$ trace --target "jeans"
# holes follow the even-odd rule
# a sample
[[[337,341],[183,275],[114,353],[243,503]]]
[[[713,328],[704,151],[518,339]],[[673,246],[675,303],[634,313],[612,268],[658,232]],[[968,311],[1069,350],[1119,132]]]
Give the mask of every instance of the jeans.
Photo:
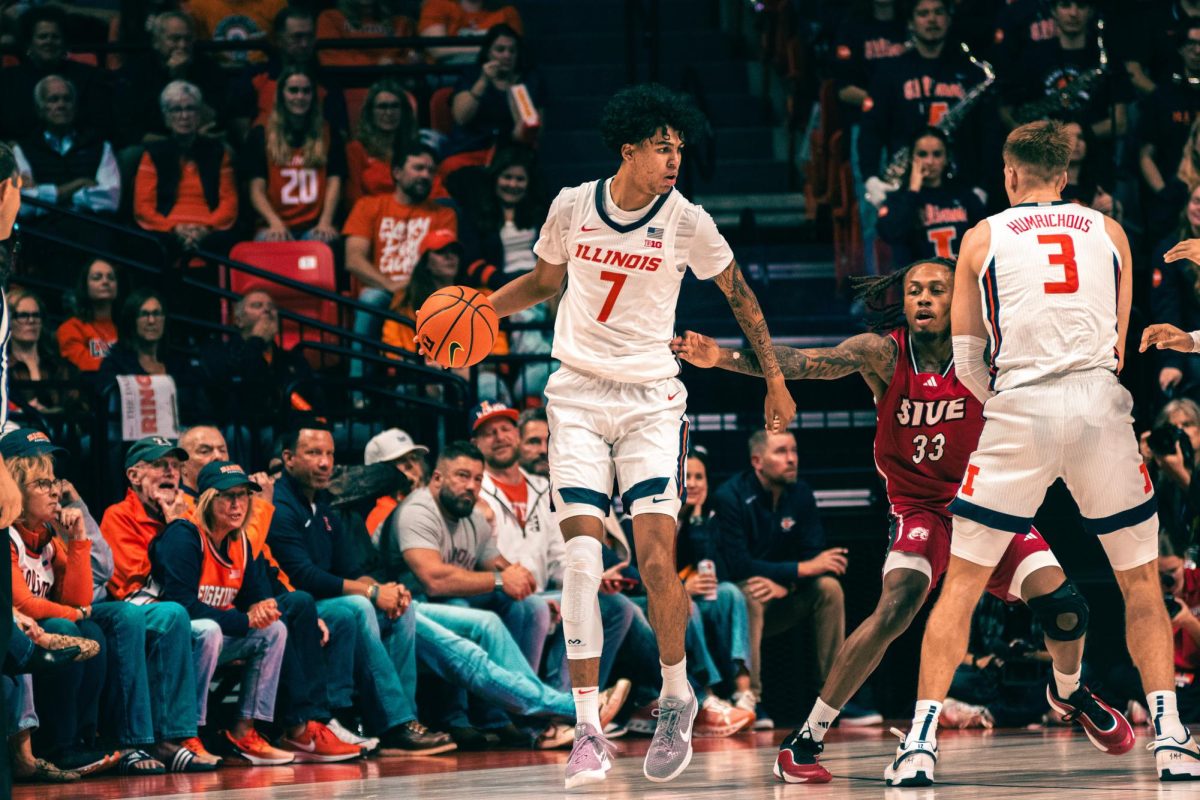
[[[23,673],[28,662],[35,652],[36,645],[24,632],[14,626],[8,641],[7,651],[3,660],[3,670],[4,674],[15,676]]]
[[[477,696],[503,711],[525,716],[547,716],[574,717],[574,703],[570,695],[549,686],[539,679],[506,627],[495,614],[454,604],[419,602],[414,602],[419,659],[443,680]],[[449,722],[454,726],[466,726],[466,716],[461,714]]]
[[[749,667],[751,661],[748,616],[745,598],[736,584],[729,582],[718,582],[716,600],[707,600],[701,597],[693,597],[694,604],[698,608],[703,621],[709,649],[720,671],[720,679],[732,682],[741,666]],[[713,676],[713,683],[717,682],[718,676]]]
[[[366,597],[351,595],[320,600],[315,604],[318,614],[330,627],[348,625],[357,630],[353,673],[363,696],[361,705],[366,727],[374,732],[383,732],[416,719],[416,615],[410,610],[395,620],[389,620],[377,611]]]
[[[190,652],[191,636],[190,621],[184,608],[173,601],[139,605],[118,601],[95,603],[92,618],[104,632],[108,642],[108,680],[104,695],[105,721],[114,728],[117,743],[129,746],[189,738],[196,735],[197,709],[191,699],[196,696],[194,667]]]
[[[301,591],[286,592],[275,598],[287,630],[287,640],[279,677],[277,704],[280,710],[280,722],[289,726],[330,716],[326,692],[326,670],[320,642],[321,636],[315,602],[309,593]]]
[[[600,660],[598,686],[607,686],[619,651],[626,641],[629,631],[635,620],[642,612],[626,595],[600,593],[598,597],[603,631],[603,642]],[[571,684],[568,668],[564,635],[561,626],[551,638],[546,663],[546,679],[549,684],[564,691],[570,691]],[[561,598],[561,591],[543,593],[543,597],[556,600]]]
[[[197,619],[190,622],[193,668],[195,679],[197,724],[203,727],[206,723],[207,700],[211,683],[219,661],[224,637],[219,626],[215,621],[206,619]]]
[[[251,629],[243,636],[224,636],[218,664],[224,664],[237,660],[246,661],[239,688],[239,718],[267,722],[273,721],[281,670],[287,645],[288,629],[281,618],[262,629]]]
[[[381,334],[383,323],[382,317],[357,309],[354,314],[353,327],[353,332],[361,336],[378,340]],[[358,298],[359,302],[385,311],[389,306],[392,299],[392,294],[384,290],[373,287],[363,286],[360,291]],[[364,361],[360,359],[351,359],[349,366],[349,377],[354,378],[363,377],[367,372]],[[354,341],[351,346],[354,351],[362,352],[366,349],[360,342]]]
[[[33,681],[36,708],[40,709],[41,727],[35,736],[34,749],[52,762],[59,754],[69,752],[76,748],[81,738],[90,738],[96,730],[101,689],[104,685],[108,658],[108,647],[104,634],[96,623],[89,619],[75,622],[60,618],[40,620],[41,627],[48,632],[92,639],[100,643],[101,651],[96,657],[82,662],[73,662],[59,667],[52,673],[40,673]]]
[[[329,641],[322,649],[322,659],[324,663],[326,702],[331,713],[354,706],[355,683],[355,655],[359,646],[359,630],[353,613],[323,610],[317,604],[318,615],[329,631]]]
[[[493,612],[498,615],[524,655],[529,665],[536,673],[539,669],[549,629],[550,613],[544,596],[532,595],[520,601],[514,600],[502,592],[495,592],[444,601],[448,605],[464,606]]]
[[[706,688],[719,680],[719,672],[708,650],[703,624],[698,607],[691,602],[688,621],[685,631],[685,651],[689,683],[698,696]],[[658,666],[660,662],[656,640],[647,619],[645,628],[650,630],[650,639],[653,643],[653,650],[650,649],[644,630],[637,640],[640,644],[638,659],[647,659],[649,664]],[[632,598],[642,612],[642,619],[646,619],[645,610],[648,600],[647,596],[641,595]],[[661,685],[661,670],[658,670],[654,685]]]
[[[6,737],[11,737],[24,730],[35,730],[39,725],[39,719],[34,706],[32,676],[27,673],[14,676],[0,676],[0,692],[4,693],[7,718],[4,720]]]

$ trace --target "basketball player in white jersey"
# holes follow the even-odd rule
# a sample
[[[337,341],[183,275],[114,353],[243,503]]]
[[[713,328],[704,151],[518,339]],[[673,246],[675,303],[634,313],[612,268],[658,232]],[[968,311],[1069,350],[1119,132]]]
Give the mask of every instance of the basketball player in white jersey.
[[[1132,265],[1128,241],[1120,225],[1097,211],[1061,200],[1072,142],[1060,123],[1040,120],[1011,131],[1003,149],[1005,183],[1011,208],[976,225],[963,239],[955,278],[952,311],[953,351],[959,379],[984,403],[985,425],[950,510],[954,516],[950,561],[942,594],[928,621],[923,642],[917,706],[912,726],[884,774],[888,785],[921,785],[933,781],[938,716],[956,668],[965,655],[972,612],[1013,534],[1027,531],[1050,483],[1062,477],[1080,509],[1084,530],[1102,544],[1124,597],[1128,650],[1140,674],[1154,722],[1157,771],[1162,780],[1200,779],[1200,749],[1180,721],[1175,703],[1172,634],[1156,569],[1158,523],[1154,493],[1132,429],[1132,397],[1118,382],[1131,304]],[[1070,630],[1086,612],[1066,596],[1042,623]],[[1079,686],[1079,674],[1056,674],[1047,691],[1050,707],[1063,710],[1065,691]]]
[[[691,759],[692,723],[699,707],[687,680],[683,643],[689,602],[676,573],[674,547],[687,448],[686,389],[676,376],[680,367],[669,349],[680,285],[688,265],[699,279],[715,279],[762,364],[767,383],[766,420],[769,430],[784,430],[795,414],[795,405],[785,385],[760,307],[710,216],[674,190],[685,143],[702,132],[706,122],[688,99],[655,84],[622,89],[604,108],[600,128],[605,143],[621,160],[616,176],[562,190],[553,203],[535,249],[537,267],[490,296],[498,314],[505,317],[556,295],[567,281],[557,315],[552,355],[563,364],[546,385],[552,500],[567,545],[561,613],[577,713],[576,742],[566,769],[566,788],[603,780],[611,766],[612,747],[602,733],[596,700],[602,630],[597,599],[602,574],[601,539],[615,476],[625,511],[632,515],[639,569],[649,594],[649,618],[657,636],[663,680],[656,731],[643,768],[651,781],[667,782],[682,772]]]

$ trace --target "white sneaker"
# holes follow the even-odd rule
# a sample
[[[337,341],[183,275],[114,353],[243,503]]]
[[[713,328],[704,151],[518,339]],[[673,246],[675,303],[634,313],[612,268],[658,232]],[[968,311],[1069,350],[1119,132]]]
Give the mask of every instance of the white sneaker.
[[[934,769],[937,759],[938,750],[936,742],[918,740],[908,743],[905,734],[893,727],[890,731],[901,738],[901,743],[897,750],[896,757],[885,770],[884,777],[887,785],[897,787],[918,787],[931,786],[934,781]]]
[[[1200,748],[1189,733],[1185,741],[1181,742],[1171,737],[1158,738],[1149,744],[1147,748],[1153,750],[1160,781],[1183,781],[1200,780]]]
[[[341,741],[348,744],[358,745],[362,750],[365,756],[379,749],[380,741],[377,737],[363,737],[346,728],[335,718],[331,718],[326,727]]]

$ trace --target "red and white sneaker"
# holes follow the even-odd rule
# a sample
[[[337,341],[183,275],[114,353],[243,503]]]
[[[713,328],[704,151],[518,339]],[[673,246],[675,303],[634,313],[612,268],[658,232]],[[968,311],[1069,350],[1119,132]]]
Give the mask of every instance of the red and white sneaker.
[[[305,730],[299,737],[293,738],[282,736],[279,741],[279,749],[295,756],[295,762],[326,763],[346,761],[362,756],[362,749],[360,745],[343,742],[325,725],[316,721],[309,721]]]
[[[223,731],[224,743],[234,756],[243,760],[254,766],[274,766],[290,764],[295,760],[294,754],[271,746],[253,727],[242,739],[235,739],[230,731]]]
[[[823,750],[823,743],[814,741],[796,729],[781,743],[773,771],[776,778],[787,783],[829,783],[832,779],[831,773],[819,763],[819,757]]]
[[[1135,732],[1123,714],[1110,706],[1082,685],[1066,699],[1058,698],[1054,684],[1047,684],[1047,699],[1052,710],[1061,716],[1064,721],[1074,721],[1079,723],[1094,746],[1101,751],[1113,755],[1121,755],[1132,749],[1135,743]]]

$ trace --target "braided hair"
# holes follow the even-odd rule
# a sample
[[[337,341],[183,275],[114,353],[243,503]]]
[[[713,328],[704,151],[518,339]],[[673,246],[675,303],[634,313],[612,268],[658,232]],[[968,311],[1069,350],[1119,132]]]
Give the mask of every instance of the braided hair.
[[[915,261],[887,275],[850,278],[855,298],[863,301],[868,311],[866,319],[868,329],[875,333],[884,333],[899,327],[906,328],[907,324],[903,300],[898,303],[888,301],[888,296],[893,287],[902,287],[909,272],[916,267],[927,264],[933,264],[947,268],[953,274],[956,264],[955,258],[931,257]]]

